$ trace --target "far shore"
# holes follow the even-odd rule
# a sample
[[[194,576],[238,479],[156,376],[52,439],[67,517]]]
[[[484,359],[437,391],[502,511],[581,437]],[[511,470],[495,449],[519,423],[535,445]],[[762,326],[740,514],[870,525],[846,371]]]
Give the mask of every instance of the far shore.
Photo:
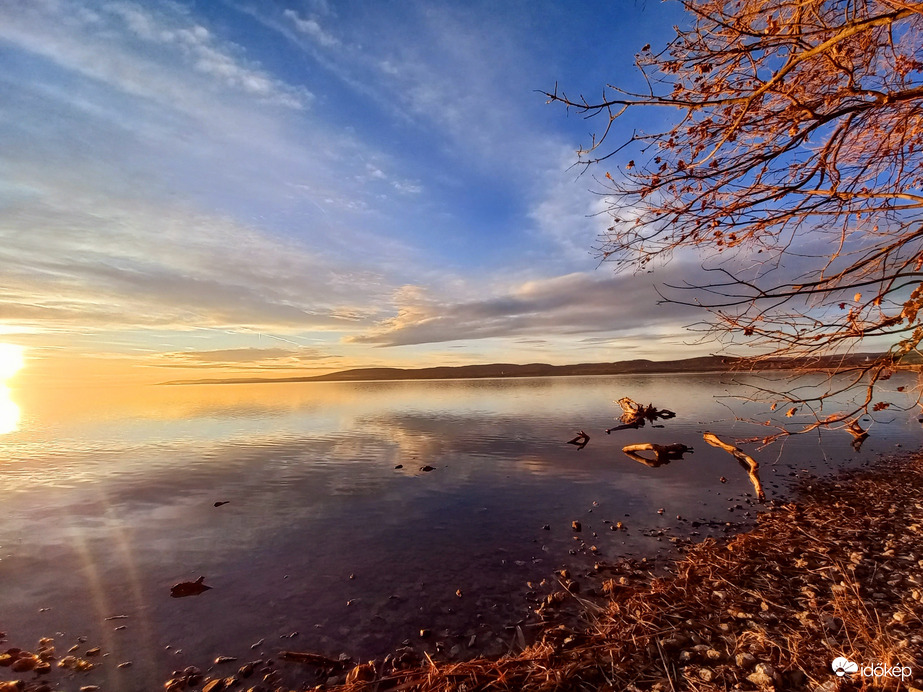
[[[554,365],[543,363],[519,364],[504,363],[458,366],[445,366],[409,369],[384,367],[378,368],[357,368],[314,376],[283,377],[279,378],[249,377],[177,380],[159,383],[163,385],[238,384],[252,384],[421,380],[476,379],[543,377],[565,377],[634,374],[649,374],[776,371],[826,371],[861,368],[865,364],[883,354],[860,353],[847,356],[831,356],[809,360],[797,359],[776,359],[753,362],[741,358],[709,356],[663,361],[643,359],[603,363],[589,363],[562,365]]]

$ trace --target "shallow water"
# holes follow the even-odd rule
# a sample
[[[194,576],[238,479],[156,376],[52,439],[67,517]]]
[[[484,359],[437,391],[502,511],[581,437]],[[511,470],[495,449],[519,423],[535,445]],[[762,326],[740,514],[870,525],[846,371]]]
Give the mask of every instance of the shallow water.
[[[727,375],[692,374],[495,380],[150,387],[143,390],[15,391],[10,395],[19,413],[15,431],[0,435],[0,626],[18,646],[30,647],[40,636],[55,636],[60,651],[84,636],[110,654],[101,669],[79,678],[79,684],[104,683],[121,690],[149,689],[186,664],[203,667],[218,654],[254,659],[286,649],[366,657],[382,655],[426,628],[449,649],[477,633],[479,649],[496,649],[512,639],[504,624],[529,622],[533,606],[526,581],[540,581],[561,565],[592,565],[591,543],[605,560],[620,555],[653,556],[670,546],[670,535],[704,534],[753,517],[753,487],[731,456],[702,442],[702,431],[710,430],[727,439],[765,433],[766,428],[733,421],[734,417],[784,418],[784,409],[770,414],[767,406],[719,397],[737,391]],[[886,453],[918,447],[923,437],[916,415],[887,411],[877,415],[870,440],[856,453],[845,431],[806,435],[752,454],[759,460],[768,497],[784,499],[799,474],[867,463]],[[620,395],[672,409],[679,415],[661,426],[605,433],[615,423]],[[684,442],[696,452],[661,468],[650,468],[624,457],[620,446],[636,442]],[[170,585],[203,575],[212,589],[197,597],[170,599]],[[905,404],[918,375],[901,372],[890,381],[888,401]],[[582,429],[592,437],[584,450],[564,443]],[[624,522],[628,531],[611,531],[604,520]],[[580,535],[570,530],[573,519],[583,523]]]

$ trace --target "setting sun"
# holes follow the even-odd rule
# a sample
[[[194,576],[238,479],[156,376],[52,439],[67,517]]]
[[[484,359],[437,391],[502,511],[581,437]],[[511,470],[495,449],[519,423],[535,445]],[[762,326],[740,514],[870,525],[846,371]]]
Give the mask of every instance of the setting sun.
[[[6,380],[16,374],[24,365],[23,347],[17,345],[5,343],[0,343],[0,381]]]

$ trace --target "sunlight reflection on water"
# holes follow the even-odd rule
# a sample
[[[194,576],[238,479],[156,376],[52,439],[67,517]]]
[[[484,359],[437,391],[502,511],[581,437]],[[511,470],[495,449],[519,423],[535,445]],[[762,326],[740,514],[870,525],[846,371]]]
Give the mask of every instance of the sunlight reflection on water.
[[[21,416],[20,408],[13,400],[9,389],[6,385],[0,384],[0,435],[8,434],[18,430]]]

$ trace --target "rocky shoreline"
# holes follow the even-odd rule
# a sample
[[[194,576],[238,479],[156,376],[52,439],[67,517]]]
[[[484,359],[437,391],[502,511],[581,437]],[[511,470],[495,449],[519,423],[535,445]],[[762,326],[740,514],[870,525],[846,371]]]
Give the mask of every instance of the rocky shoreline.
[[[368,664],[351,669],[340,691],[377,690],[697,690],[918,690],[923,688],[923,455],[885,459],[873,467],[847,472],[828,479],[805,481],[795,502],[773,507],[759,516],[756,528],[722,542],[710,538],[689,548],[667,577],[653,577],[630,560],[600,567],[600,588],[607,600],[582,599],[588,615],[586,626],[560,625],[547,628],[540,640],[520,653],[497,659],[445,664],[430,660],[423,665],[401,670],[401,661],[392,661],[390,670]],[[855,663],[837,677],[831,664],[840,658]]]
[[[769,505],[754,528],[725,540],[708,539],[687,547],[666,572],[651,573],[650,564],[633,560],[597,563],[593,577],[577,583],[566,570],[557,573],[537,614],[545,621],[537,636],[516,627],[510,630],[511,653],[453,663],[449,654],[406,645],[383,660],[363,663],[298,651],[278,651],[273,658],[250,661],[223,660],[206,670],[189,667],[158,684],[169,690],[242,690],[274,692],[298,689],[379,690],[731,690],[923,690],[923,454],[894,458],[823,480],[803,480],[795,502]],[[96,662],[92,647],[56,653],[50,638],[33,650],[0,647],[0,692],[94,691],[100,688],[79,681]],[[832,664],[837,659],[855,663],[857,671],[846,665],[843,676],[834,675]]]

